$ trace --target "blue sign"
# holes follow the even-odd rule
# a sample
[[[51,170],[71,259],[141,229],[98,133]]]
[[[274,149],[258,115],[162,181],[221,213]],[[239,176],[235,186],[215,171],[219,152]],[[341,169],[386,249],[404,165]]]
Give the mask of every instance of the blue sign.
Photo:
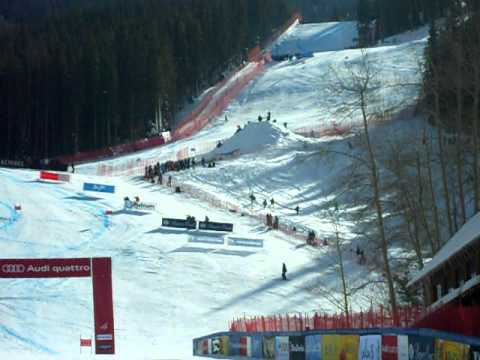
[[[115,188],[114,186],[99,184],[88,183],[84,183],[83,188],[84,191],[91,191],[107,193],[115,193]]]
[[[306,360],[321,360],[322,356],[322,339],[321,335],[307,335],[305,338],[305,344]]]

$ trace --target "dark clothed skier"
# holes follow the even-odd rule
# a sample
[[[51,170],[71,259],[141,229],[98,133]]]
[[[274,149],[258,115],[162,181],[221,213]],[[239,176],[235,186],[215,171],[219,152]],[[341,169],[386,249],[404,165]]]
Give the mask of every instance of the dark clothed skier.
[[[286,273],[287,273],[287,269],[285,263],[283,263],[282,266],[282,278],[283,280],[287,280]]]
[[[267,201],[266,198],[263,202],[263,206],[265,209],[267,205]]]
[[[270,203],[272,207],[275,205],[275,202],[273,198],[271,198]]]
[[[298,205],[297,205],[295,209],[297,215],[299,215],[299,211],[300,209]]]

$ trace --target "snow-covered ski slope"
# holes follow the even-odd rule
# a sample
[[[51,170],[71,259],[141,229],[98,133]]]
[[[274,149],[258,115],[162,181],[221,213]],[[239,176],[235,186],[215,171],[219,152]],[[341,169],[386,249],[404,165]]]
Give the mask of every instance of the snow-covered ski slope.
[[[334,253],[329,249],[313,249],[267,229],[257,221],[213,208],[194,200],[136,179],[107,179],[75,175],[71,184],[54,184],[37,181],[38,172],[3,170],[0,171],[1,215],[0,241],[3,258],[31,258],[112,256],[117,359],[190,358],[192,337],[226,329],[233,316],[321,310],[336,310],[334,299],[322,296],[326,289],[338,290]],[[91,335],[93,331],[91,279],[9,280],[3,279],[0,296],[0,356],[12,359],[36,359],[54,354],[70,359],[79,357],[79,337]],[[161,228],[161,217],[184,217],[189,214],[201,219],[207,214],[212,221],[234,222],[234,233],[229,234]],[[121,211],[123,196],[136,196],[157,204],[157,211]],[[110,183],[118,187],[115,195],[86,194],[81,191],[83,181]],[[228,245],[228,238],[263,239],[264,248]],[[351,256],[347,266],[360,284],[368,271],[359,267]],[[287,263],[290,281],[285,283],[280,278],[282,261]],[[15,214],[11,207],[16,203],[22,204],[22,211]],[[113,208],[113,215],[107,217],[103,212]],[[363,305],[367,307],[369,300],[365,295]],[[215,243],[223,240],[226,244]]]
[[[348,148],[348,139],[311,140],[300,137],[291,131],[303,127],[331,126],[332,121],[341,121],[336,111],[347,101],[329,90],[333,78],[332,69],[343,71],[346,62],[359,61],[360,50],[342,50],[315,54],[311,59],[270,64],[264,75],[253,82],[227,110],[228,122],[221,116],[191,139],[120,158],[78,166],[70,184],[52,184],[38,181],[38,172],[0,169],[0,242],[3,258],[112,256],[117,359],[191,359],[191,338],[224,329],[234,316],[320,310],[339,311],[340,288],[334,250],[330,247],[313,249],[298,241],[268,229],[258,220],[216,208],[183,194],[173,194],[170,189],[146,183],[136,177],[96,177],[98,166],[146,159],[167,160],[174,158],[178,150],[187,148],[197,153],[220,140],[225,140],[225,147],[216,151],[239,150],[239,155],[233,159],[218,162],[216,168],[199,168],[174,174],[177,179],[254,213],[272,212],[284,219],[315,229],[320,236],[331,233],[331,221],[318,213],[318,204],[330,199],[329,188],[350,165],[345,158],[325,157],[320,149],[327,147],[341,152]],[[79,337],[93,334],[91,280],[81,279],[3,280],[0,292],[0,358],[28,360],[52,357],[74,359],[87,357],[79,354]],[[397,79],[418,80],[418,66],[425,43],[425,38],[398,45],[371,49],[369,55],[373,65],[379,70],[381,84],[390,84]],[[234,233],[230,235],[168,229],[160,227],[162,217],[183,217],[194,214],[200,220],[207,214],[211,221],[225,221],[234,223]],[[358,265],[354,255],[348,251],[345,257],[349,283],[353,288],[378,277],[375,273]],[[378,90],[385,102],[412,103],[417,90],[410,87],[393,89],[382,85]],[[156,212],[121,211],[124,196],[137,196],[158,206]],[[84,181],[112,184],[117,187],[116,195],[86,194],[81,191]],[[355,295],[353,308],[365,307],[380,296],[370,286]],[[228,237],[264,240],[264,248],[228,245]],[[274,197],[277,203],[273,208],[265,209],[257,203],[250,209],[248,195],[252,191],[256,194],[258,202]],[[258,114],[265,116],[269,110],[278,124],[256,123]],[[289,282],[281,282],[281,262],[287,262]],[[341,223],[342,235],[348,239],[351,224]],[[253,122],[229,141],[238,125],[245,126],[249,121]],[[22,204],[22,212],[14,212],[14,203]],[[114,210],[112,217],[103,215],[106,209]],[[300,214],[296,216],[292,208],[301,206]],[[324,25],[318,25],[318,31],[324,31]],[[357,121],[355,115],[347,121]]]
[[[338,78],[348,76],[349,68],[362,61],[362,51],[358,49],[343,50],[314,53],[313,57],[291,61],[275,62],[268,66],[264,74],[252,82],[226,110],[228,122],[224,121],[224,115],[212,120],[210,124],[192,138],[171,144],[122,157],[86,164],[79,166],[79,171],[86,174],[97,174],[100,165],[120,166],[133,161],[139,161],[139,168],[141,172],[141,160],[153,160],[157,161],[175,160],[178,149],[186,149],[193,156],[212,149],[218,141],[231,137],[239,125],[243,126],[250,121],[256,121],[259,115],[266,117],[268,110],[277,123],[287,123],[290,130],[331,128],[335,124],[343,124],[347,126],[360,120],[360,111],[350,112],[344,105],[355,100],[353,95],[338,94],[337,88]],[[428,32],[425,28],[412,36],[408,33],[403,36],[401,40],[414,39],[406,42],[399,41],[398,45],[381,46],[369,49],[367,53],[368,61],[374,75],[376,97],[370,105],[386,108],[405,108],[414,103],[419,89],[414,85],[420,82],[420,70]],[[289,30],[292,34],[298,33],[298,41],[302,43],[303,39],[300,35],[304,34],[307,43],[311,33],[299,30],[294,27]],[[297,27],[316,27],[321,34],[326,26],[322,24],[312,25],[297,25]],[[336,25],[349,33],[350,26]]]

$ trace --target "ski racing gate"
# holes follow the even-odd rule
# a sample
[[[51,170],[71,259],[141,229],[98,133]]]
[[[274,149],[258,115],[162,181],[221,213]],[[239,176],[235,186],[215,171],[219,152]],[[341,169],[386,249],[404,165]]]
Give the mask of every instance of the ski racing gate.
[[[111,258],[77,258],[73,259],[0,259],[0,278],[29,278],[33,279],[44,278],[57,278],[88,277],[92,277],[93,294],[95,337],[95,346],[96,354],[104,354],[111,355],[115,354],[114,326],[114,321],[112,291]]]

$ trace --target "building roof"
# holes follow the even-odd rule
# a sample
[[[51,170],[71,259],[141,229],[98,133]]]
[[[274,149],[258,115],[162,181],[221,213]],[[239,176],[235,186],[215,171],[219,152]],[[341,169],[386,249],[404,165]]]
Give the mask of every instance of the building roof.
[[[467,246],[472,243],[480,237],[480,212],[465,223],[460,229],[440,250],[429,262],[425,264],[424,268],[415,274],[408,284],[409,287],[413,285],[435,270],[448,260],[454,256]]]

